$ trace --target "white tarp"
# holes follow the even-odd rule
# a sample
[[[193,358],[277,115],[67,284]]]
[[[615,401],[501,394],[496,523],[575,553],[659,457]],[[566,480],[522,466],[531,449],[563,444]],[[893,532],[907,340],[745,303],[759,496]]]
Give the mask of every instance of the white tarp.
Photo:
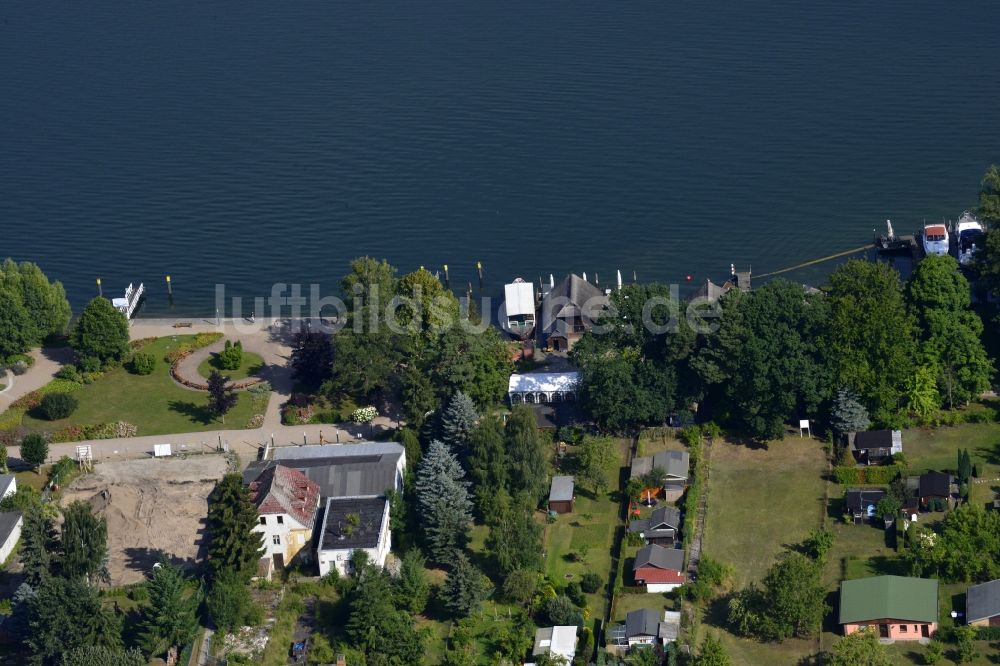
[[[510,317],[530,314],[534,315],[535,311],[533,283],[528,282],[517,282],[505,284],[505,301],[504,308],[507,316]]]
[[[579,372],[567,372],[563,373],[544,373],[512,374],[509,380],[508,393],[540,392],[544,393],[555,392],[569,392],[576,391],[579,378]]]

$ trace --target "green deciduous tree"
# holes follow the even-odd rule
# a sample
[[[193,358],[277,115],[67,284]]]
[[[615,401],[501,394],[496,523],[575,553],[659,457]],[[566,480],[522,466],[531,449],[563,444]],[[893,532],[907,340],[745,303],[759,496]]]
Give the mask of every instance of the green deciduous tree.
[[[228,571],[248,582],[256,571],[258,562],[264,553],[262,533],[253,531],[258,522],[257,511],[250,498],[249,490],[243,486],[241,474],[231,473],[224,476],[217,485],[209,499],[208,528],[210,540],[208,551],[209,564],[215,576]]]
[[[423,426],[429,413],[437,409],[439,405],[438,399],[433,386],[425,373],[411,364],[403,369],[401,374],[402,390],[402,405],[407,424],[412,430],[419,431]]]
[[[534,414],[529,407],[520,405],[513,408],[505,429],[505,437],[508,465],[508,486],[511,496],[517,498],[521,496],[525,497],[533,508],[547,491],[548,467],[536,426]]]
[[[540,583],[541,575],[537,570],[519,569],[509,573],[504,580],[502,588],[502,594],[505,599],[525,607],[529,605],[533,599]]]
[[[494,511],[487,519],[490,528],[486,543],[486,547],[494,559],[500,572],[507,575],[518,569],[535,569],[540,566],[542,558],[541,527],[533,518],[531,510],[513,501],[505,491],[501,491],[498,495]]]
[[[829,663],[833,666],[892,666],[893,662],[887,651],[885,646],[881,644],[877,632],[872,629],[862,629],[840,639],[834,644]]]
[[[45,418],[49,420],[57,420],[67,418],[74,412],[78,405],[78,401],[72,394],[65,392],[54,392],[44,395],[41,402],[40,409]]]
[[[836,269],[830,278],[829,301],[831,312],[828,325],[821,342],[828,357],[834,385],[852,388],[867,406],[877,423],[886,423],[898,412],[906,380],[912,375],[917,351],[914,321],[906,309],[898,273],[885,263],[851,260]]]
[[[452,562],[452,567],[441,590],[441,598],[446,608],[457,617],[465,617],[478,610],[483,600],[487,598],[493,589],[489,580],[477,567],[470,562],[464,552],[458,552]]]
[[[342,391],[359,400],[368,400],[379,389],[387,385],[401,359],[401,355],[396,347],[394,337],[388,330],[378,329],[371,331],[355,332],[347,327],[337,332],[333,339],[334,359],[331,380],[324,385],[324,392],[336,398]]]
[[[748,294],[733,290],[722,299],[723,313],[720,327],[691,363],[707,387],[721,419],[758,440],[764,441],[783,437],[785,423],[794,417],[814,412],[828,394],[827,374],[818,340],[828,321],[827,299],[807,294],[801,286],[784,280],[775,280]]]
[[[576,476],[583,484],[587,485],[596,493],[602,493],[606,491],[610,484],[609,476],[618,461],[618,455],[612,438],[586,436],[577,451],[577,461],[579,466]]]
[[[23,438],[20,447],[20,456],[27,464],[36,469],[45,462],[48,455],[48,443],[43,435],[36,433],[30,433]]]
[[[70,504],[63,513],[64,518],[61,530],[61,572],[64,577],[72,579],[81,578],[92,584],[98,580],[108,581],[107,564],[108,559],[107,536],[107,522],[103,516],[96,516],[87,502],[77,501]]]
[[[823,615],[827,608],[824,600],[826,592],[821,580],[821,564],[798,552],[785,552],[770,569],[759,587],[752,584],[740,592],[729,603],[729,621],[740,633],[771,641],[781,641],[788,638],[813,636],[819,631]]]
[[[480,334],[463,326],[456,326],[443,332],[437,340],[431,352],[431,380],[438,389],[440,397],[444,398],[459,390],[465,393],[480,407],[486,407],[500,402],[506,393],[512,366],[510,355],[504,342],[495,328],[488,328]]]
[[[62,284],[58,282],[51,283],[37,265],[29,262],[16,263],[8,258],[0,266],[0,359],[8,355],[23,353],[30,347],[39,344],[46,336],[64,333],[70,319],[70,307]]]
[[[418,614],[424,612],[429,596],[430,588],[425,569],[425,559],[417,548],[411,548],[403,555],[399,576],[395,584],[396,605],[403,608],[412,614]]]
[[[206,608],[212,621],[218,629],[228,632],[232,632],[242,626],[249,625],[259,612],[255,605],[245,580],[239,576],[228,571],[220,574],[212,581],[211,589],[206,597]]]
[[[97,358],[103,364],[123,361],[129,350],[129,331],[128,322],[124,314],[117,310],[107,298],[98,297],[91,300],[83,311],[72,332],[70,341],[78,358]]]
[[[149,597],[149,605],[145,608],[140,630],[140,641],[146,652],[154,656],[164,654],[173,646],[180,648],[192,641],[198,629],[197,610],[200,604],[200,590],[192,588],[179,568],[169,563],[161,563],[155,570],[147,586]]]
[[[331,336],[323,332],[305,329],[298,331],[294,337],[290,362],[295,379],[307,390],[315,391],[327,380],[331,377],[334,359],[334,350]]]
[[[581,626],[583,621],[582,615],[579,608],[574,604],[570,598],[564,595],[557,595],[547,600],[543,606],[543,611],[551,624],[557,626]]]
[[[729,666],[731,663],[729,656],[719,638],[714,634],[709,633],[702,642],[699,652],[693,663],[696,666]]]
[[[1000,224],[1000,170],[997,165],[991,165],[984,176],[980,186],[978,215],[982,221],[994,226]]]
[[[63,653],[85,646],[96,646],[117,649],[122,648],[121,624],[111,611],[103,606],[95,588],[88,585],[81,578],[69,579],[58,577],[49,577],[44,580],[29,601],[30,631],[25,640],[34,657],[34,663],[53,663]]]
[[[504,425],[497,416],[487,416],[481,420],[469,438],[469,452],[467,464],[474,491],[476,507],[479,515],[485,518],[493,512],[498,494],[507,487],[508,461],[504,438]]]
[[[34,330],[29,313],[16,295],[0,285],[0,361],[10,356],[25,353],[36,341],[37,336]]]
[[[464,473],[456,458],[442,441],[433,440],[417,469],[415,489],[417,500],[417,508],[430,554],[433,560],[440,563],[449,563],[455,555],[465,544],[468,537],[468,527],[471,520],[471,502],[469,498],[468,483],[464,479]]]
[[[222,418],[224,424],[225,414],[235,406],[238,401],[238,397],[235,391],[228,383],[228,378],[222,375],[214,369],[210,374],[207,381],[208,391],[208,409],[218,417]]]
[[[922,417],[926,417],[937,410],[939,406],[939,396],[936,381],[936,371],[933,366],[921,365],[916,368],[913,375],[905,383],[905,397],[909,410]]]

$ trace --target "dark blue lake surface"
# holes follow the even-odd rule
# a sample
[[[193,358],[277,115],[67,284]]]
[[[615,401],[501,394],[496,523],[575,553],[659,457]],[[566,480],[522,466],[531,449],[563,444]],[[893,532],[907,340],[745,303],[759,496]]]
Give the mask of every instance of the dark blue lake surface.
[[[990,161],[1000,161],[1000,2],[817,2],[611,3],[442,1],[196,2],[6,0],[0,6],[0,254],[36,261],[67,286],[77,311],[101,274],[107,295],[136,280],[150,288],[145,314],[167,313],[164,274],[174,276],[177,314],[210,313],[217,281],[231,294],[266,295],[274,281],[320,283],[330,292],[354,255],[384,256],[404,271],[450,264],[453,286],[474,279],[474,261],[483,260],[491,288],[510,278],[586,271],[609,283],[616,268],[644,279],[724,278],[731,262],[763,273],[863,244],[891,217],[898,231],[911,231],[925,219],[953,218],[975,204],[978,182]],[[829,266],[791,275],[817,282]]]

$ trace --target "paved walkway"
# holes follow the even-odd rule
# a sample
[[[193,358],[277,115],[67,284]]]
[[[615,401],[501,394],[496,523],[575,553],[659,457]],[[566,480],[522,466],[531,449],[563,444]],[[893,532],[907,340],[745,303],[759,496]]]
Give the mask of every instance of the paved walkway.
[[[51,348],[35,349],[30,352],[35,361],[32,367],[28,369],[26,373],[20,376],[15,376],[9,371],[4,381],[6,385],[0,393],[0,412],[6,409],[11,403],[27,394],[40,388],[51,381],[62,365],[73,361],[73,351],[67,347],[62,348]]]
[[[288,321],[258,321],[253,324],[223,320],[222,326],[203,320],[191,320],[192,327],[176,328],[172,324],[177,320],[137,320],[131,324],[131,339],[172,336],[211,331],[222,331],[228,339],[242,341],[245,350],[259,354],[267,365],[264,377],[271,383],[272,391],[265,414],[263,426],[257,429],[222,429],[209,431],[51,444],[49,448],[49,462],[64,456],[76,458],[76,446],[90,445],[94,460],[133,459],[152,455],[154,444],[171,444],[174,453],[197,454],[216,451],[220,448],[236,452],[245,460],[255,458],[260,448],[270,443],[274,446],[297,446],[306,442],[310,444],[365,441],[399,425],[392,416],[379,416],[370,426],[350,423],[295,426],[281,424],[281,406],[290,397],[293,381],[288,363],[294,331]],[[27,374],[17,378],[10,390],[14,396],[11,401],[49,382],[62,363],[72,361],[72,352],[68,349],[46,350]],[[221,349],[225,343],[221,341],[189,356],[185,372],[198,372],[194,357],[206,358],[216,346]],[[11,459],[19,458],[19,447],[11,447],[7,453]]]

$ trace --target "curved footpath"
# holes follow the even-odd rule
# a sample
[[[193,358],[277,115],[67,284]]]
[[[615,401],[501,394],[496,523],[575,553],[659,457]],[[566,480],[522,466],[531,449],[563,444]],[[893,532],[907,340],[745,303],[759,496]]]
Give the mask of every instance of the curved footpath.
[[[208,320],[186,320],[192,323],[191,327],[175,328],[173,324],[176,320],[138,320],[131,323],[131,339],[162,337],[219,331],[228,339],[241,341],[245,350],[261,355],[267,365],[263,378],[271,383],[272,390],[262,427],[257,429],[230,429],[50,444],[48,460],[53,461],[65,455],[74,459],[78,445],[90,445],[95,460],[135,458],[152,455],[154,444],[171,443],[174,454],[185,452],[196,454],[216,451],[220,444],[244,457],[256,456],[260,447],[273,442],[273,446],[292,446],[319,443],[321,436],[326,443],[361,441],[371,439],[372,435],[396,427],[397,421],[387,416],[379,416],[371,426],[350,423],[295,426],[281,424],[281,406],[290,396],[293,381],[288,363],[291,352],[290,342],[294,333],[287,321],[260,321],[252,326],[247,322],[222,321],[222,327]],[[14,384],[7,392],[0,394],[0,410],[5,409],[13,400],[48,383],[63,364],[73,361],[71,349],[35,350],[36,363],[25,375],[16,378]],[[223,348],[224,342],[220,341],[194,353],[186,359],[185,372],[197,372],[198,365],[212,352]],[[19,458],[19,447],[11,447],[7,453],[11,459]]]

